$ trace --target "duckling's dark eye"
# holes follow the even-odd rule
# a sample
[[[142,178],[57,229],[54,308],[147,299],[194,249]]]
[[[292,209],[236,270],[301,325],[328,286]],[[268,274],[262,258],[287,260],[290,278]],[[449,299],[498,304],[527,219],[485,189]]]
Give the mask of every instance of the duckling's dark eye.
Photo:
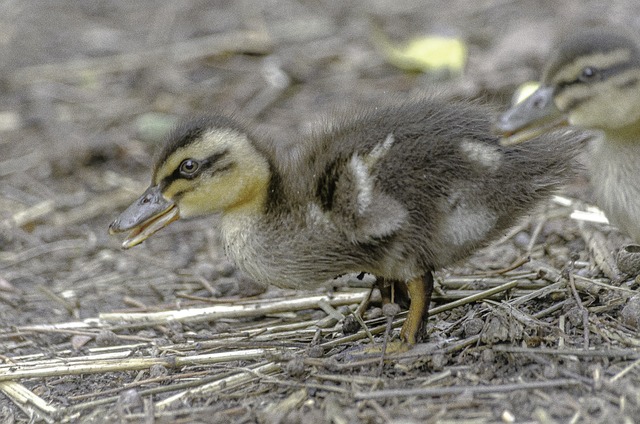
[[[581,82],[587,82],[595,80],[599,76],[600,72],[598,69],[590,66],[586,66],[588,67],[583,68],[580,74],[579,79]]]
[[[192,159],[186,159],[181,162],[179,169],[180,175],[186,178],[190,178],[194,177],[200,168],[200,163]]]

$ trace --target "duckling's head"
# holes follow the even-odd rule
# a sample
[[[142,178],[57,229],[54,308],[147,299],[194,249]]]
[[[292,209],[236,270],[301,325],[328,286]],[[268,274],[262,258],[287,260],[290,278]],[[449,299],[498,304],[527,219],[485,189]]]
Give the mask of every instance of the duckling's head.
[[[640,50],[635,39],[628,35],[609,29],[591,29],[574,35],[561,44],[548,60],[540,88],[529,97],[500,116],[496,125],[501,132],[511,134],[533,127],[547,129],[564,123],[608,131],[622,128],[640,122]]]
[[[159,155],[155,163],[150,187],[110,225],[110,233],[132,231],[122,246],[128,249],[140,243],[175,220],[212,213],[238,211],[245,213],[259,213],[265,202],[270,176],[270,165],[264,154],[259,150],[246,132],[235,121],[222,117],[194,119],[175,128]]]

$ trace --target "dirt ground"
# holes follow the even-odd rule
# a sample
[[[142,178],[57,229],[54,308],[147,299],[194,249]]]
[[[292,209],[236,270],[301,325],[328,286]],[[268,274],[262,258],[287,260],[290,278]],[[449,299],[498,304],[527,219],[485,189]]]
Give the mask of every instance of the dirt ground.
[[[640,31],[639,1],[525,0],[447,1],[385,0],[340,2],[295,0],[235,1],[29,1],[0,3],[0,422],[330,423],[640,423],[640,301],[636,295],[640,278],[618,272],[614,254],[626,239],[603,224],[585,224],[568,217],[575,208],[584,208],[590,197],[583,178],[498,242],[457,267],[439,272],[428,341],[404,354],[382,360],[379,351],[386,336],[396,340],[402,316],[395,317],[391,337],[375,291],[367,304],[368,290],[354,287],[349,276],[311,293],[262,288],[237,272],[220,249],[215,217],[175,223],[138,248],[123,252],[120,238],[107,235],[108,224],[147,186],[152,155],[169,127],[182,117],[220,111],[234,114],[254,124],[259,134],[286,141],[310,133],[328,114],[362,104],[425,93],[446,98],[471,98],[504,109],[518,83],[537,78],[553,40],[582,26],[617,25]],[[371,40],[378,29],[399,44],[419,36],[438,34],[459,37],[468,46],[468,61],[462,73],[449,75],[403,71],[389,64]]]

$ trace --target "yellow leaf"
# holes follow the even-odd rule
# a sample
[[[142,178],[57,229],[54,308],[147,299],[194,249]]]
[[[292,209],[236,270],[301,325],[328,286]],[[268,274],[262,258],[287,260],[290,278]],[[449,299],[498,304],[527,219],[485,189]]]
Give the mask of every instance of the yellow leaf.
[[[448,71],[452,73],[461,73],[467,61],[467,47],[461,39],[443,36],[428,36],[415,38],[400,46],[393,45],[381,31],[376,31],[374,41],[388,62],[401,69],[412,71],[428,72],[441,71]]]

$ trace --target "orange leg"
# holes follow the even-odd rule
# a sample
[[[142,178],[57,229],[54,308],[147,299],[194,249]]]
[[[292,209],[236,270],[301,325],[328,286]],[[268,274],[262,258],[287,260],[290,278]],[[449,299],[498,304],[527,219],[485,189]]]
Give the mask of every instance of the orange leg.
[[[407,282],[408,291],[411,301],[408,313],[406,320],[401,329],[400,337],[403,342],[409,345],[414,345],[416,342],[421,341],[426,334],[426,325],[428,318],[428,312],[434,285],[433,274],[428,271],[424,276],[413,279]]]

